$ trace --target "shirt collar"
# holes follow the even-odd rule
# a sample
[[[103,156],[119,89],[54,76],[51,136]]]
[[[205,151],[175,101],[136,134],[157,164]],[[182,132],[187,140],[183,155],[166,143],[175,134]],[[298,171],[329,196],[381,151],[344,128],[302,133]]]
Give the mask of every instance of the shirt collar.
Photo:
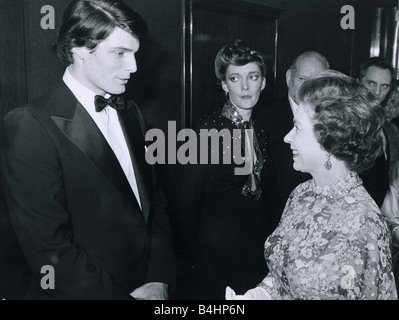
[[[244,122],[243,118],[242,117],[236,107],[229,101],[227,101],[224,106],[222,112],[222,116],[223,116],[230,120],[238,126],[241,127]]]
[[[77,80],[73,77],[68,68],[67,68],[62,78],[64,82],[87,111],[91,112],[95,112],[95,108],[94,101],[96,93],[91,90],[82,84]],[[111,95],[107,94],[106,93],[105,98],[107,98]]]

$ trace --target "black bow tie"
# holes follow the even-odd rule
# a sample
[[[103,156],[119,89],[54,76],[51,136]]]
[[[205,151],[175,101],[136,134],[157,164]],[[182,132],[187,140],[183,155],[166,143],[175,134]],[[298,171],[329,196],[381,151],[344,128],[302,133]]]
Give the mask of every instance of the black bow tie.
[[[107,99],[99,95],[95,95],[95,108],[97,112],[101,111],[108,105],[116,110],[123,110],[125,107],[124,99],[122,95],[116,96],[111,96],[111,97]]]

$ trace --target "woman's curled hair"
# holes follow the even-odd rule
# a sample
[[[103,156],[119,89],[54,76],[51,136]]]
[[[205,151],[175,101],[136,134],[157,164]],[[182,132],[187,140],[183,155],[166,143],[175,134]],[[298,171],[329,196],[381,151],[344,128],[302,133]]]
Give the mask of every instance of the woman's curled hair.
[[[316,138],[325,150],[341,160],[346,162],[350,170],[357,172],[362,172],[372,167],[377,157],[382,153],[383,139],[382,129],[384,122],[384,111],[377,99],[361,84],[357,80],[336,71],[331,70],[322,72],[316,76],[304,82],[299,92],[300,101],[310,106],[313,111],[314,131]]]
[[[257,63],[261,71],[262,77],[266,77],[266,66],[263,58],[261,54],[247,46],[242,40],[236,39],[233,44],[223,46],[218,52],[215,59],[215,73],[217,78],[221,81],[226,81],[226,72],[227,68],[231,65],[238,66],[243,66],[247,64],[252,62]]]

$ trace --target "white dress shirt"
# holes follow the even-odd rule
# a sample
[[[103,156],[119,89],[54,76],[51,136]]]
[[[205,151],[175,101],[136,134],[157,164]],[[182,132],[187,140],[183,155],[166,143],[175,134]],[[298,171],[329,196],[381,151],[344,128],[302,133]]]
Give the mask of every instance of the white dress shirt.
[[[125,138],[119,120],[117,111],[110,106],[106,106],[102,111],[98,112],[96,111],[94,102],[96,94],[94,92],[83,85],[73,77],[67,68],[64,74],[63,79],[64,82],[82,105],[96,124],[116,156],[133,191],[138,203],[141,209],[141,204],[136,179],[134,173],[133,165]],[[111,95],[106,94],[105,98],[107,98]]]

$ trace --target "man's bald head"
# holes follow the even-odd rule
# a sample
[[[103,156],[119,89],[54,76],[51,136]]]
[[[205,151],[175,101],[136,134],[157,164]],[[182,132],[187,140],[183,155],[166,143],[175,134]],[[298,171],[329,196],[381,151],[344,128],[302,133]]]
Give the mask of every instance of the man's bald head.
[[[305,80],[314,76],[320,72],[329,69],[330,67],[329,63],[325,57],[319,53],[314,51],[307,51],[296,57],[293,61],[291,65],[286,74],[286,82],[289,90],[288,91],[290,97],[298,104],[298,93],[300,88]]]

